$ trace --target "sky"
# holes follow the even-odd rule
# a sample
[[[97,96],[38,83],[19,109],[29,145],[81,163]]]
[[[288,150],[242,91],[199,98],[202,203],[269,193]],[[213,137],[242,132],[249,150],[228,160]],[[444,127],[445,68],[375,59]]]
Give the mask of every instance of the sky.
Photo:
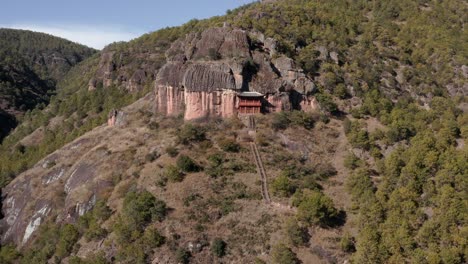
[[[105,45],[117,41],[128,41],[145,33],[169,26],[175,26],[180,25],[194,18],[201,19],[217,15],[223,15],[229,10],[254,1],[251,0],[125,0],[14,0],[2,0],[2,6],[0,10],[0,27],[7,28],[25,29],[39,32],[43,32],[64,38],[101,50]]]

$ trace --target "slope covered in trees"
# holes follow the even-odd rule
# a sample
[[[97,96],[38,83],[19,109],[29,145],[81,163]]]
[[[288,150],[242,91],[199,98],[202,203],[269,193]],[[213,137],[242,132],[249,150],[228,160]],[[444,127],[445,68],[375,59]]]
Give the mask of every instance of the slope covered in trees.
[[[55,92],[55,85],[72,67],[93,54],[96,50],[63,39],[45,34],[22,30],[4,29],[0,29],[0,108],[2,111],[0,118],[9,120],[19,116],[26,111],[34,109],[37,106],[44,108],[48,103],[51,97]],[[14,127],[15,122],[6,122],[2,127],[0,138],[1,139],[8,133],[9,129]]]

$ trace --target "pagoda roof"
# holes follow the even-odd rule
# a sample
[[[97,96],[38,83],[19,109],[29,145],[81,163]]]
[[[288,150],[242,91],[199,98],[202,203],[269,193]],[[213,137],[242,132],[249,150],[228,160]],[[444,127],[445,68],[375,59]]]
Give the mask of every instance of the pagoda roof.
[[[250,97],[254,98],[259,97],[263,97],[264,95],[258,92],[253,92],[247,91],[249,92],[244,92],[238,93],[238,96],[241,97]]]

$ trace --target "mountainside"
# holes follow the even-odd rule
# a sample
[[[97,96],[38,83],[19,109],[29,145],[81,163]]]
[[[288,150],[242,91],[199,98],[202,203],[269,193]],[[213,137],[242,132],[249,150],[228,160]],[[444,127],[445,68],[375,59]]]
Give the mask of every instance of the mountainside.
[[[206,20],[193,20],[179,27],[162,29],[126,43],[114,43],[70,69],[56,84],[57,92],[48,105],[26,113],[17,129],[6,138],[0,147],[0,175],[2,205],[0,262],[5,263],[419,263],[466,263],[468,246],[467,212],[468,168],[468,107],[468,36],[464,29],[468,16],[468,4],[458,0],[430,1],[333,1],[279,0],[257,2]],[[243,94],[258,96],[245,105],[259,108],[264,114],[246,115],[239,110]],[[26,79],[30,87],[38,86],[44,76],[34,71]]]
[[[45,34],[22,30],[6,29],[0,29],[0,109],[3,111],[0,114],[2,119],[12,119],[19,116],[26,111],[34,109],[38,105],[42,103],[43,107],[49,102],[50,98],[55,92],[55,85],[73,66],[92,55],[96,51],[90,48],[71,42],[67,40]],[[0,139],[3,139],[10,129],[14,127],[14,122],[5,123],[0,132]]]

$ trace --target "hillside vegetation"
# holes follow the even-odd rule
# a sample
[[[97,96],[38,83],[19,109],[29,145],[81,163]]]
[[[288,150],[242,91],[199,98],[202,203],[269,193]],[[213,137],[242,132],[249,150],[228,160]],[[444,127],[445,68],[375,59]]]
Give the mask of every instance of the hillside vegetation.
[[[348,260],[352,263],[466,263],[468,259],[468,177],[468,154],[466,144],[468,136],[468,116],[466,109],[468,90],[468,35],[464,29],[468,19],[468,5],[462,0],[416,1],[277,0],[254,3],[206,20],[193,20],[179,27],[162,29],[126,43],[115,43],[71,69],[57,84],[57,92],[48,105],[26,112],[21,124],[0,146],[0,186],[5,187],[20,174],[22,181],[43,165],[32,167],[40,160],[56,150],[73,156],[50,166],[71,168],[76,160],[94,162],[88,155],[116,162],[116,167],[100,164],[96,165],[102,179],[111,185],[99,197],[95,207],[72,224],[49,220],[41,228],[33,241],[19,252],[12,246],[3,246],[0,251],[0,263],[38,263],[67,260],[71,263],[144,263],[153,261],[185,263],[229,262],[234,263],[339,263]],[[259,129],[253,139],[245,135],[244,125],[238,120],[212,120],[199,124],[186,124],[179,118],[165,118],[151,111],[151,96],[139,99],[153,89],[154,75],[146,79],[140,90],[129,92],[120,81],[140,70],[155,73],[165,62],[165,52],[176,39],[224,24],[250,31],[252,47],[259,32],[278,41],[278,52],[294,59],[314,81],[321,112],[308,114],[291,112],[256,117]],[[279,207],[272,209],[262,202],[259,181],[249,150],[248,140],[253,140],[258,144],[269,176],[270,193]],[[128,124],[123,128],[98,127],[106,121],[109,110],[127,106]],[[89,80],[102,78],[102,61],[106,54],[112,54],[111,85],[105,89],[101,83],[92,91],[88,91]],[[93,142],[86,151],[69,154],[63,146],[70,141],[76,147],[82,138]],[[41,87],[42,73],[32,71],[26,87]],[[57,211],[64,210],[65,197],[57,195]],[[100,252],[88,253],[98,245]]]
[[[0,118],[4,119],[13,120],[16,118],[21,118],[21,114],[36,107],[43,108],[48,104],[50,99],[56,92],[56,84],[72,67],[96,52],[95,50],[60,38],[45,34],[22,30],[6,29],[0,29],[0,111]],[[7,135],[10,129],[14,128],[15,121],[2,123],[2,129],[0,132],[0,140]]]

